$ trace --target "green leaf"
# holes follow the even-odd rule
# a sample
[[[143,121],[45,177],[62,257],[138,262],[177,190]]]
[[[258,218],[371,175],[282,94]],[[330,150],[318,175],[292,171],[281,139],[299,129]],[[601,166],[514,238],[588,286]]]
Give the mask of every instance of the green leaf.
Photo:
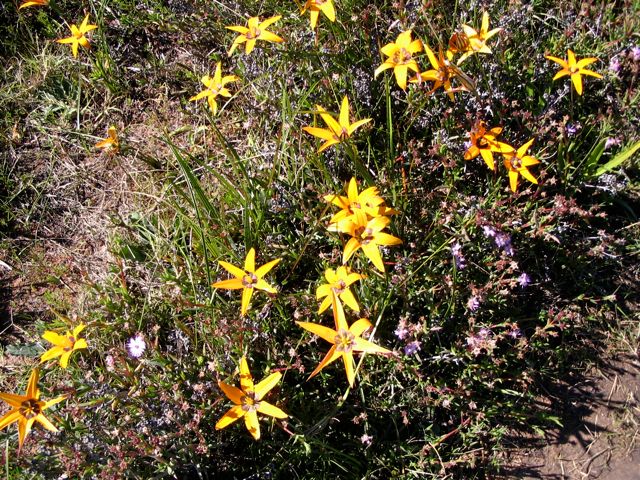
[[[17,345],[11,344],[6,346],[5,352],[12,355],[16,356],[31,357],[38,357],[41,353],[41,349],[34,342],[33,344],[21,344]]]
[[[640,148],[640,141],[637,142],[625,150],[619,153],[615,156],[608,162],[602,166],[595,172],[595,176],[600,176],[618,167],[624,162],[632,157]]]

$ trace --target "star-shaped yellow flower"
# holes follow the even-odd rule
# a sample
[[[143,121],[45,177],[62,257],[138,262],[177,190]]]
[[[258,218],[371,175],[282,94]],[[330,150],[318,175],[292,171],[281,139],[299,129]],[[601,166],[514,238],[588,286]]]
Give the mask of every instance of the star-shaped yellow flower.
[[[504,157],[504,164],[508,171],[510,182],[511,191],[516,192],[519,176],[521,175],[534,184],[538,183],[537,179],[528,171],[527,167],[541,163],[534,157],[526,154],[535,139],[531,139],[516,151],[508,152],[503,153]]]
[[[582,95],[583,88],[581,75],[591,76],[597,78],[603,78],[602,75],[587,69],[585,67],[597,61],[597,58],[591,57],[577,60],[573,51],[569,49],[567,52],[568,61],[552,56],[544,56],[549,60],[553,61],[561,65],[562,69],[553,77],[553,81],[564,76],[569,75],[578,95]]]
[[[480,155],[491,170],[495,171],[495,165],[493,155],[494,152],[503,153],[510,152],[514,150],[511,146],[505,143],[497,141],[496,137],[502,132],[502,127],[497,127],[487,130],[485,122],[480,120],[475,123],[469,134],[471,144],[464,154],[464,160],[470,160]]]
[[[310,13],[310,21],[312,29],[315,29],[317,24],[320,12],[322,12],[331,22],[335,22],[335,11],[334,6],[332,0],[306,0],[301,13],[304,14],[308,9]]]
[[[27,7],[34,6],[46,6],[49,4],[49,0],[32,0],[23,3],[19,6],[19,10],[20,10]]]
[[[422,42],[418,39],[412,41],[411,37],[412,33],[410,29],[399,34],[395,42],[386,45],[382,47],[381,52],[388,57],[375,71],[374,77],[383,71],[393,67],[396,80],[401,89],[406,90],[408,69],[418,73],[420,70],[414,58],[413,60],[413,54],[420,52],[423,48]]]
[[[483,53],[492,54],[491,50],[486,43],[488,40],[499,32],[503,30],[502,28],[496,28],[489,31],[489,16],[486,10],[483,14],[481,28],[478,32],[473,28],[467,25],[463,25],[463,30],[469,41],[470,49],[463,54],[458,61],[458,64],[462,63],[466,58],[474,53]]]
[[[244,416],[246,427],[255,440],[260,440],[260,429],[257,412],[280,419],[288,418],[287,414],[277,407],[263,400],[264,396],[278,383],[282,375],[280,372],[273,373],[257,384],[255,386],[245,357],[241,357],[240,366],[240,389],[220,381],[218,385],[225,394],[235,405],[222,416],[215,426],[216,430],[222,429]]]
[[[89,15],[87,14],[79,28],[74,24],[70,24],[71,36],[66,38],[56,40],[56,42],[64,44],[71,44],[73,56],[77,58],[78,48],[79,45],[86,49],[90,48],[89,42],[85,36],[86,33],[97,28],[97,25],[88,24],[89,19]]]
[[[322,325],[306,322],[295,322],[302,328],[320,337],[333,345],[320,363],[310,375],[309,379],[316,375],[327,365],[342,357],[349,385],[354,386],[355,374],[353,353],[358,352],[391,354],[391,351],[361,338],[362,334],[372,326],[368,319],[363,318],[356,321],[349,328],[341,303],[334,300],[333,307],[334,318],[336,326],[335,330]]]
[[[347,233],[352,236],[344,247],[343,258],[345,264],[358,249],[362,249],[367,258],[371,261],[378,270],[384,272],[385,269],[379,249],[379,245],[388,246],[403,244],[401,239],[381,231],[390,224],[390,219],[385,216],[376,217],[367,221],[362,213],[357,213],[357,220],[349,222]]]
[[[316,109],[329,128],[325,129],[314,127],[303,127],[303,130],[318,138],[325,140],[319,149],[318,154],[333,145],[341,142],[351,137],[355,130],[365,124],[371,121],[370,118],[359,120],[353,123],[349,122],[349,103],[346,95],[342,101],[338,122],[321,105],[316,105]]]
[[[318,313],[322,313],[331,306],[333,301],[339,301],[341,300],[353,310],[359,312],[360,308],[353,294],[350,289],[350,285],[364,278],[361,274],[351,271],[350,267],[346,266],[340,266],[335,270],[330,268],[325,270],[324,275],[328,283],[319,286],[316,291],[316,297],[318,300],[325,297],[320,306]]]
[[[273,260],[262,266],[256,269],[255,266],[255,249],[251,248],[246,257],[243,269],[237,267],[224,261],[219,261],[220,266],[236,277],[231,279],[219,281],[211,285],[215,288],[230,289],[243,289],[241,307],[241,315],[245,315],[248,310],[250,300],[254,290],[260,290],[273,294],[277,292],[276,289],[269,285],[263,278],[271,269],[281,261],[281,259]]]
[[[75,327],[72,333],[68,331],[64,336],[52,331],[45,331],[43,338],[54,345],[54,346],[44,353],[41,357],[41,363],[60,356],[60,366],[63,368],[67,368],[69,359],[71,355],[75,350],[87,348],[87,343],[85,339],[79,339],[78,336],[86,327],[83,323]]]
[[[119,149],[119,142],[115,126],[110,126],[108,129],[108,137],[95,144],[95,148],[104,149],[111,153],[117,153]]]
[[[48,408],[66,399],[65,395],[52,400],[46,401],[39,400],[40,392],[37,386],[39,374],[38,370],[34,369],[31,374],[25,395],[20,395],[5,393],[0,393],[0,399],[9,404],[13,408],[0,419],[0,430],[17,421],[18,423],[19,445],[20,450],[35,421],[37,421],[50,431],[56,432],[59,430],[41,413]]]
[[[217,114],[218,108],[216,100],[217,96],[231,97],[231,92],[224,86],[228,83],[237,81],[240,78],[235,75],[228,75],[223,77],[221,71],[221,62],[218,61],[215,72],[213,77],[206,75],[201,78],[201,82],[205,85],[206,89],[189,99],[189,101],[196,101],[206,97],[209,105],[214,115]]]
[[[282,17],[279,15],[268,18],[260,23],[259,17],[252,17],[248,19],[247,26],[227,26],[226,28],[230,30],[235,31],[241,34],[234,41],[228,54],[231,56],[236,48],[242,43],[246,43],[245,48],[245,53],[249,54],[254,48],[257,40],[261,40],[280,43],[284,41],[282,38],[265,29]]]
[[[425,71],[420,73],[410,80],[413,84],[431,80],[434,84],[429,94],[434,93],[438,88],[442,87],[452,101],[455,101],[454,92],[459,91],[471,91],[475,90],[475,84],[473,80],[447,58],[441,48],[437,57],[427,44],[425,50],[433,69]],[[458,78],[463,85],[462,87],[453,88],[451,82],[454,78]]]

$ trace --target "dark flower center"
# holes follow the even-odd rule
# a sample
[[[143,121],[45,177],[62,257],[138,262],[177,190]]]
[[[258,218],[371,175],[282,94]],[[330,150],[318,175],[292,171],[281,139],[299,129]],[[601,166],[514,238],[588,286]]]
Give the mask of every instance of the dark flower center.
[[[344,329],[340,329],[334,339],[337,352],[343,352],[348,353],[352,351],[356,343],[355,340],[355,336],[350,332]]]
[[[245,288],[253,288],[256,283],[258,282],[258,278],[257,277],[253,272],[249,272],[245,271],[245,274],[242,279],[242,283]]]
[[[34,398],[23,401],[19,409],[21,415],[26,418],[30,419],[39,415],[42,411],[42,402],[40,402]]]

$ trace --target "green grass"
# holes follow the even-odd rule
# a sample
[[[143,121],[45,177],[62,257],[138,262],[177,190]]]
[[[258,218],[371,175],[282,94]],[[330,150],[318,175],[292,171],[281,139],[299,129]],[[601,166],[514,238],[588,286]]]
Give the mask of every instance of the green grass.
[[[47,413],[61,431],[54,435],[36,427],[18,456],[15,425],[1,432],[10,449],[5,478],[179,478],[488,478],[500,469],[499,453],[511,431],[537,434],[557,427],[558,420],[537,402],[546,384],[597,361],[598,351],[638,348],[629,319],[638,311],[633,294],[637,286],[638,226],[637,154],[626,154],[638,140],[637,39],[633,2],[595,7],[580,16],[581,2],[537,1],[524,6],[504,1],[488,2],[491,24],[505,30],[488,42],[494,54],[473,56],[460,66],[477,84],[477,92],[457,92],[455,102],[423,85],[400,91],[390,71],[372,77],[382,58],[378,50],[408,27],[435,51],[464,22],[478,28],[483,11],[469,11],[463,2],[405,2],[341,0],[335,24],[321,16],[317,39],[293,2],[227,2],[90,2],[58,1],[55,8],[25,9],[18,15],[13,5],[3,5],[0,141],[5,161],[0,166],[0,224],[8,258],[30,259],[19,238],[55,221],[93,209],[102,223],[110,219],[108,243],[108,273],[82,276],[69,294],[50,293],[46,302],[75,321],[87,323],[88,349],[74,354],[68,370],[46,363],[40,384],[45,400],[66,392],[70,398]],[[377,186],[388,204],[399,211],[388,230],[404,244],[384,250],[386,273],[379,273],[359,251],[350,264],[368,277],[352,287],[363,312],[375,326],[375,342],[396,352],[393,356],[365,355],[351,390],[339,361],[306,380],[329,347],[297,327],[295,320],[330,323],[326,315],[318,317],[315,292],[325,269],[340,265],[346,237],[326,230],[331,212],[322,195],[340,193],[353,175],[361,188]],[[216,382],[237,383],[237,364],[244,354],[257,381],[277,369],[284,377],[267,398],[291,415],[285,422],[261,418],[262,439],[255,443],[240,421],[219,432],[213,426],[230,406]],[[518,194],[511,193],[500,155],[496,154],[497,174],[488,170],[481,160],[463,161],[469,130],[477,118],[503,128],[501,139],[517,147],[535,137],[530,153],[542,161],[531,170],[540,181],[538,187],[521,178]],[[39,338],[45,330],[65,331],[73,326],[47,311],[22,323],[12,358],[27,360],[0,374],[2,391],[20,392],[48,344]],[[279,291],[275,296],[256,291],[247,317],[240,317],[240,292],[213,289],[211,283],[229,277],[217,261],[241,265],[249,248],[257,249],[257,266],[279,257],[283,260],[266,278]],[[373,118],[346,142],[317,154],[318,142],[301,128],[324,123],[315,113],[317,104],[336,114],[344,94],[350,99],[352,119]],[[235,35],[224,26],[244,24],[245,14],[284,17],[270,28],[287,39],[283,45],[260,43],[252,54],[225,55]],[[602,80],[585,77],[585,94],[578,98],[566,78],[551,82],[557,67],[543,55],[564,56],[569,47],[580,57],[597,56]],[[218,63],[242,80],[228,85],[234,97],[219,100],[220,114],[212,116],[204,102],[188,102]],[[68,46],[52,42],[69,34],[64,22],[80,24],[85,11],[99,27],[91,38],[92,49],[72,58]],[[93,147],[113,123],[119,129],[121,152],[102,156]],[[148,347],[140,361],[129,357],[125,343],[140,332]],[[49,265],[41,261],[44,278],[65,280],[73,274]],[[125,203],[101,209],[94,205],[120,191]],[[488,227],[509,239],[514,254],[485,234]],[[451,253],[459,243],[466,266],[457,266]],[[607,70],[612,57],[621,61],[618,75]],[[517,282],[523,272],[532,280],[526,288]]]

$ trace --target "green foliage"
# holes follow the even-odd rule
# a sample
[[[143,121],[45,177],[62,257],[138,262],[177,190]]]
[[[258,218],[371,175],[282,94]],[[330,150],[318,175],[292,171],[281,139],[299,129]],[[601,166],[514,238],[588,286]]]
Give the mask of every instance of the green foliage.
[[[391,70],[372,78],[382,59],[379,49],[409,28],[436,52],[463,23],[479,27],[482,11],[469,12],[463,2],[337,1],[337,22],[331,23],[321,14],[318,31],[309,28],[309,13],[299,17],[295,2],[248,2],[120,1],[84,3],[99,28],[75,62],[66,47],[51,41],[69,33],[62,21],[80,22],[77,2],[58,2],[56,9],[12,11],[0,27],[12,36],[3,48],[6,71],[0,74],[1,145],[20,157],[33,152],[28,141],[39,141],[38,154],[55,163],[74,145],[76,158],[85,158],[110,124],[117,124],[123,147],[117,157],[102,158],[131,178],[137,195],[114,221],[109,276],[85,286],[90,305],[76,315],[86,324],[89,349],[75,354],[66,372],[47,364],[46,391],[66,391],[71,398],[55,410],[60,434],[31,433],[29,455],[10,458],[22,471],[6,478],[51,478],[64,473],[71,478],[488,478],[500,467],[497,453],[513,431],[540,433],[561,424],[559,417],[536,402],[542,385],[589,361],[607,336],[607,314],[630,315],[624,302],[635,290],[620,278],[637,256],[637,189],[624,176],[637,180],[637,97],[633,85],[639,64],[630,54],[631,41],[620,11],[605,5],[602,36],[592,37],[594,10],[578,16],[578,3],[565,1],[531,2],[525,7],[501,0],[486,4],[492,24],[505,30],[489,42],[493,55],[474,55],[459,66],[477,85],[475,92],[456,92],[454,103],[440,90],[430,95],[430,84],[411,85],[405,94],[397,86]],[[325,269],[340,265],[346,236],[326,231],[327,220],[335,210],[322,196],[343,193],[344,184],[355,175],[361,189],[374,185],[396,211],[389,232],[403,240],[403,245],[382,250],[387,272],[378,272],[360,250],[350,265],[368,276],[352,288],[363,310],[348,321],[367,316],[375,326],[375,342],[395,351],[393,356],[364,355],[360,361],[355,388],[349,389],[339,361],[307,380],[329,346],[298,329],[295,319],[330,325],[330,317],[317,315],[315,292]],[[255,443],[240,421],[219,432],[213,427],[229,406],[216,381],[238,384],[237,363],[246,354],[256,380],[277,369],[284,377],[267,399],[291,415],[285,422],[261,417],[262,439]],[[542,161],[531,169],[540,185],[520,179],[519,194],[511,193],[501,155],[496,154],[497,173],[487,169],[480,158],[463,161],[469,129],[479,120],[504,128],[500,138],[517,147],[536,137],[530,153]],[[240,292],[212,289],[213,282],[229,277],[218,260],[240,265],[250,247],[257,250],[257,265],[283,258],[268,278],[279,294],[254,293],[248,316],[239,316]],[[336,116],[343,95],[349,96],[352,119],[373,118],[349,139],[319,154],[317,140],[300,129],[320,121],[317,104]],[[601,59],[593,68],[604,74],[610,57],[620,56],[621,70],[600,80],[585,77],[584,96],[577,98],[567,78],[552,82],[556,68],[543,54],[564,56],[567,48]],[[45,210],[47,204],[20,182],[30,174],[0,166],[0,226],[29,216],[24,209]],[[272,29],[287,38],[283,45],[260,43],[252,54],[226,55],[235,34],[224,26],[243,24],[247,15],[284,15]],[[199,77],[212,73],[216,62],[241,79],[213,117],[205,104],[187,101],[201,88]],[[139,333],[147,346],[140,360],[129,355],[126,342]],[[40,354],[31,344],[7,346],[5,353],[30,357]],[[607,139],[627,146],[610,159]],[[52,326],[38,325],[36,336]],[[416,58],[427,69],[426,54]],[[15,125],[20,138],[7,134]]]

